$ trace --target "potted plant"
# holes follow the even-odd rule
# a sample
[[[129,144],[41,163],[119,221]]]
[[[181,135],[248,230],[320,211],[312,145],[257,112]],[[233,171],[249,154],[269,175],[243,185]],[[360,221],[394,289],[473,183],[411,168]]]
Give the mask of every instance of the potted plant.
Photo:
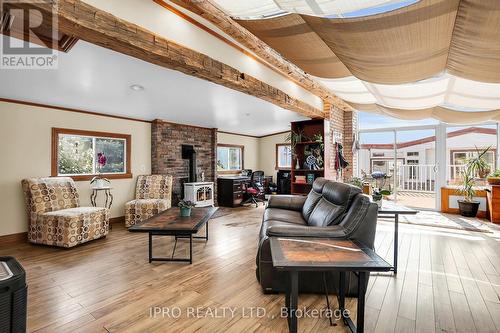
[[[488,183],[491,185],[500,185],[500,170],[496,170],[494,173],[490,174],[487,178]]]
[[[378,206],[380,209],[382,206],[382,201],[384,196],[387,196],[391,194],[392,193],[390,190],[378,188],[374,188],[373,191],[372,196],[373,202],[375,202]]]
[[[486,153],[490,150],[491,146],[488,147],[481,151],[476,147],[475,149],[476,149],[477,156],[472,158],[468,160],[467,165],[470,166],[471,170],[471,176],[475,176],[476,174],[479,178],[483,179],[487,177],[487,175],[491,172],[490,167],[485,158]]]
[[[384,196],[389,196],[392,192],[388,189],[383,189],[387,179],[389,178],[385,172],[380,171],[376,171],[371,174],[371,176],[375,181],[375,186],[373,187],[372,196],[373,201],[381,208],[382,206],[382,200]]]
[[[475,194],[474,186],[475,184],[474,175],[472,171],[473,169],[469,163],[463,175],[462,182],[461,186],[458,191],[464,197],[462,200],[458,200],[459,207],[459,211],[462,216],[469,217],[475,217],[477,214],[479,206],[479,201],[472,200]]]
[[[195,208],[195,204],[193,202],[186,200],[181,200],[178,204],[178,205],[180,208],[180,216],[183,217],[187,217],[191,216],[191,211],[194,206]]]
[[[110,182],[108,178],[101,177],[101,173],[102,169],[106,164],[107,163],[107,159],[104,153],[100,151],[97,155],[97,174],[95,177],[94,176],[90,182],[91,186],[93,183],[95,188],[102,188],[108,186]]]

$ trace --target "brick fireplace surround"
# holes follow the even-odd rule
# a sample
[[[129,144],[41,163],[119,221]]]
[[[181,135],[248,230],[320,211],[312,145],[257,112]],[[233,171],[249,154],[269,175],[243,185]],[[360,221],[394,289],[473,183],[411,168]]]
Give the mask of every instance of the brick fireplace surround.
[[[193,145],[197,154],[197,168],[205,173],[205,181],[213,181],[216,185],[216,159],[217,129],[213,128],[206,128],[180,124],[171,123],[160,120],[153,120],[151,130],[151,165],[153,174],[168,174],[173,176],[173,186],[172,205],[176,205],[181,196],[183,190],[181,180],[188,177],[188,161],[182,159],[181,148],[182,144]],[[214,194],[216,199],[216,188]]]

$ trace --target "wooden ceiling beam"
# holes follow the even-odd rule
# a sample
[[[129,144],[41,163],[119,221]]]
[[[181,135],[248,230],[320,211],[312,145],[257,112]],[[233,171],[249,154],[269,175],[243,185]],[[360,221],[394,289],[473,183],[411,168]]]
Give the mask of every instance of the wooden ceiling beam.
[[[221,9],[209,0],[169,0],[172,2],[202,17],[210,22],[261,58],[299,85],[308,91],[322,98],[322,100],[331,104],[342,110],[354,110],[351,106],[327,89],[315,81],[312,77],[297,66],[284,58],[284,57],[257,37],[240,25]],[[166,3],[162,0],[152,0],[161,5]]]
[[[284,108],[312,118],[324,118],[323,111],[286,94],[286,93],[234,68],[200,53],[159,36],[145,29],[92,6],[80,0],[58,0],[58,28],[60,32],[86,41],[166,68],[180,71],[188,75],[203,79],[262,99]],[[40,10],[41,12],[50,13],[52,7],[44,2],[21,2],[17,5]]]

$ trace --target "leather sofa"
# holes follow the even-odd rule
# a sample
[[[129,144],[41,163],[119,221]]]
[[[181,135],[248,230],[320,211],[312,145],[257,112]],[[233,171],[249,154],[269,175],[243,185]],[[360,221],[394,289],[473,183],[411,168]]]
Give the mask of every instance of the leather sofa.
[[[312,189],[307,196],[291,195],[282,195],[270,196],[264,215],[260,231],[258,251],[256,260],[257,266],[256,272],[257,278],[263,289],[264,293],[284,292],[286,284],[286,273],[280,272],[273,268],[269,237],[319,237],[356,240],[373,249],[377,219],[377,205],[371,202],[368,196],[362,194],[360,189],[351,185],[327,180],[323,178],[317,178],[313,184]],[[300,272],[299,277],[299,292],[310,293],[324,293],[322,274],[317,272]],[[357,294],[357,278],[352,274],[346,274],[346,295],[353,296]],[[327,277],[328,291],[338,293],[339,273],[332,273]]]

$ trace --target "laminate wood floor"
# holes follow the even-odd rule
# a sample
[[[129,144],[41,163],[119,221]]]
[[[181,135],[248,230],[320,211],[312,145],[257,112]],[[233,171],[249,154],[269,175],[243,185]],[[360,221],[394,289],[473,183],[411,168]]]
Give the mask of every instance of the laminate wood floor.
[[[262,208],[237,208],[232,213],[210,221],[210,241],[196,241],[194,247],[194,263],[147,263],[147,234],[130,233],[116,224],[106,239],[95,241],[69,250],[26,244],[13,246],[0,245],[0,255],[12,255],[19,259],[27,271],[29,288],[28,311],[28,331],[34,332],[287,332],[286,320],[280,317],[280,310],[284,303],[284,295],[263,295],[255,277],[255,258]],[[400,266],[398,275],[371,275],[367,294],[366,327],[367,332],[500,332],[500,235],[407,225],[400,225]],[[392,263],[393,225],[391,221],[379,221],[376,241],[376,251]],[[347,328],[338,320],[335,327],[330,327],[326,318],[300,318],[299,332],[348,332]],[[299,307],[305,306],[319,310],[325,308],[325,298],[319,295],[300,295]],[[171,253],[173,243],[170,237],[155,240],[154,252],[158,255]],[[176,255],[187,255],[187,242],[179,240]],[[356,301],[350,298],[347,306],[354,312]],[[166,313],[154,316],[154,309],[160,309]]]

